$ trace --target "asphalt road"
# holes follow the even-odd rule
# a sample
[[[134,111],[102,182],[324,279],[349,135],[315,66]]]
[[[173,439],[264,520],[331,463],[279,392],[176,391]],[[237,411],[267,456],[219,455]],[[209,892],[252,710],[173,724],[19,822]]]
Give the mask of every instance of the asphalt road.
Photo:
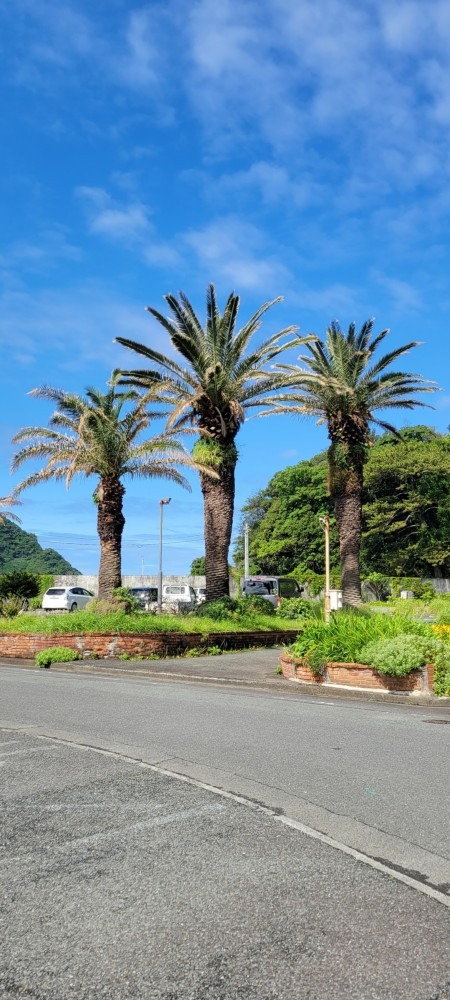
[[[201,686],[2,669],[0,676],[1,722],[0,777],[4,807],[5,852],[1,996],[54,1000],[109,997],[154,1000],[233,1000],[239,998],[398,1000],[450,1000],[450,913],[441,903],[278,821],[278,817],[207,791],[201,781],[259,801],[391,865],[405,869],[444,896],[450,891],[448,791],[450,728],[429,721],[449,714],[395,706],[333,702]],[[198,780],[195,786],[142,766],[125,755]],[[89,746],[115,750],[120,757],[105,756]]]
[[[450,915],[440,904],[273,820],[263,813],[125,760],[11,731],[0,738],[3,803],[3,839],[0,983],[1,997],[40,1000],[138,1000],[304,1000],[432,1000],[450,997],[448,950]]]

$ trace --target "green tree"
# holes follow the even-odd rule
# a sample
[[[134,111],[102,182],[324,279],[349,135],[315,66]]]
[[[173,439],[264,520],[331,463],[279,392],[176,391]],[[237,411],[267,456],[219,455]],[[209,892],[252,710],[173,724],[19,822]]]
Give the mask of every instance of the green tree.
[[[13,470],[30,460],[41,459],[46,461],[44,468],[26,478],[17,489],[17,493],[51,479],[64,480],[69,488],[74,475],[95,476],[97,480],[94,496],[97,507],[97,527],[100,543],[99,598],[109,598],[115,588],[121,586],[121,542],[125,522],[122,509],[125,489],[121,481],[125,476],[168,479],[190,490],[189,484],[179,470],[178,465],[193,466],[192,461],[180,442],[170,432],[138,441],[139,436],[149,425],[154,414],[146,408],[156,399],[153,391],[142,395],[135,390],[118,391],[119,372],[114,371],[106,394],[95,388],[88,388],[85,398],[55,388],[43,387],[33,390],[33,395],[55,402],[57,408],[50,420],[50,427],[27,427],[17,433],[13,442],[24,445],[13,457]]]
[[[362,567],[372,567],[388,575],[434,577],[450,576],[450,438],[438,434],[430,428],[406,428],[400,439],[388,434],[371,449],[365,472],[363,519],[364,527],[362,550]]]
[[[205,575],[205,571],[206,561],[205,556],[200,556],[202,557],[198,557],[192,561],[190,571],[191,575],[195,576],[199,575],[201,576]]]
[[[388,433],[378,438],[370,448],[364,474],[361,568],[365,579],[381,575],[380,586],[385,587],[387,577],[450,577],[450,436],[439,434],[431,428],[419,427],[404,428],[401,437]],[[265,488],[247,501],[241,512],[242,520],[250,523],[250,563],[252,572],[293,574],[303,583],[312,572],[324,575],[323,535],[318,516],[326,510],[331,513],[332,503],[327,491],[327,456],[323,453],[311,459],[277,472]],[[336,526],[331,531],[331,568],[337,570],[340,563]],[[234,550],[236,562],[242,572],[244,554],[242,526]]]
[[[6,597],[12,595],[24,598],[33,598],[39,594],[40,586],[40,576],[23,570],[4,574],[0,575],[0,597]]]
[[[305,580],[309,573],[324,574],[324,537],[318,516],[326,512],[331,513],[332,507],[327,491],[327,468],[325,456],[319,456],[320,462],[316,459],[302,462],[276,473],[266,488],[249,500],[242,510],[242,523],[234,551],[235,560],[242,570],[244,553],[243,544],[243,525],[246,520],[249,524],[249,551],[251,572],[285,574],[294,573],[300,581]],[[332,568],[337,568],[339,564],[339,554],[335,538],[332,534],[331,543]]]
[[[238,455],[235,439],[244,420],[246,410],[274,404],[270,394],[284,383],[284,376],[275,375],[270,363],[287,347],[300,341],[281,342],[295,328],[289,327],[248,351],[249,342],[261,325],[262,317],[274,303],[264,303],[240,330],[236,329],[240,299],[233,292],[227,300],[223,314],[219,312],[214,287],[210,285],[207,292],[207,318],[204,328],[188,299],[180,291],[178,300],[173,294],[165,297],[171,313],[170,319],[151,307],[149,311],[168,333],[171,346],[181,359],[181,363],[147,346],[121,337],[116,339],[119,343],[142,356],[151,364],[152,368],[122,372],[125,383],[158,389],[172,408],[167,427],[182,431],[192,425],[200,436],[193,453],[197,461],[216,470],[217,476],[214,480],[205,470],[199,474],[204,501],[204,518],[207,601],[229,594],[228,556],[233,518],[235,490],[235,471]]]
[[[373,338],[373,320],[368,320],[358,334],[353,323],[345,334],[336,321],[327,330],[325,342],[318,339],[307,345],[307,354],[300,357],[301,365],[281,365],[280,370],[285,374],[290,373],[290,385],[294,391],[285,395],[284,405],[280,403],[278,410],[317,416],[319,423],[326,423],[331,444],[328,450],[329,488],[333,503],[339,539],[342,574],[343,604],[358,605],[361,600],[360,555],[362,524],[363,474],[371,441],[370,425],[374,424],[395,434],[395,427],[374,415],[380,411],[402,408],[410,410],[424,404],[414,398],[414,394],[434,391],[435,385],[415,374],[386,370],[400,357],[416,346],[417,342],[410,342],[374,361],[374,354],[389,331],[385,330]]]

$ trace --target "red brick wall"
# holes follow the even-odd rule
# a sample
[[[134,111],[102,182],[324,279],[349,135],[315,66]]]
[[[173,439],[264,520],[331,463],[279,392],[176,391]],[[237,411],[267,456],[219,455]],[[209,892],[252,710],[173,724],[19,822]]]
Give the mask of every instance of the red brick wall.
[[[52,646],[64,646],[75,650],[80,654],[95,652],[100,657],[115,657],[125,652],[131,656],[143,656],[153,653],[162,657],[175,655],[193,647],[206,647],[216,645],[224,649],[243,649],[251,647],[279,646],[291,642],[296,634],[291,629],[277,632],[210,633],[206,635],[191,633],[150,633],[117,635],[92,633],[83,635],[69,634],[0,634],[0,657],[33,659],[36,652]]]
[[[323,683],[325,678],[321,675],[314,674],[306,664],[300,660],[294,659],[287,654],[281,654],[280,659],[280,663],[282,670],[283,677],[292,678],[297,677],[298,679],[314,683]]]
[[[295,677],[304,681],[319,683],[325,683],[371,689],[412,692],[413,691],[433,691],[434,675],[434,665],[427,665],[423,671],[414,671],[404,677],[398,677],[379,674],[366,665],[331,662],[327,664],[324,675],[316,676],[301,659],[297,659],[286,654],[282,654],[280,660],[283,676],[291,679]]]

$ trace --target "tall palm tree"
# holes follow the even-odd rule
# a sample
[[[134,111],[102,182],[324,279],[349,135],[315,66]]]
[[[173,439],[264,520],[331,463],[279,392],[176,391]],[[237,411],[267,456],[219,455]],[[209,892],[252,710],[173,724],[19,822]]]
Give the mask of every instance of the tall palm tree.
[[[342,578],[343,604],[356,605],[361,604],[360,553],[362,514],[363,472],[370,444],[370,425],[374,424],[393,433],[399,434],[391,424],[374,416],[374,412],[402,408],[410,410],[417,406],[427,406],[414,398],[414,394],[434,391],[436,385],[419,375],[387,370],[397,359],[417,346],[418,342],[410,342],[373,361],[373,355],[390,330],[385,330],[376,336],[372,335],[374,320],[370,319],[357,334],[354,323],[345,334],[336,321],[327,329],[325,341],[317,339],[307,345],[308,354],[299,357],[300,365],[280,365],[280,370],[290,378],[291,392],[284,394],[278,405],[279,412],[295,412],[319,417],[318,424],[326,423],[331,444],[328,451],[329,467],[329,490],[333,501],[339,538]]]
[[[194,458],[218,472],[216,480],[206,471],[199,472],[204,500],[204,519],[206,562],[206,584],[207,600],[229,594],[229,578],[228,557],[234,508],[236,462],[238,457],[235,440],[248,408],[260,408],[268,399],[268,395],[284,383],[267,365],[291,344],[281,342],[295,327],[284,329],[248,352],[249,342],[260,326],[262,317],[274,303],[265,302],[241,329],[236,328],[240,299],[233,293],[228,297],[223,314],[219,312],[214,288],[211,284],[207,289],[206,322],[204,328],[185,294],[164,296],[172,315],[168,318],[149,306],[148,310],[168,333],[172,347],[181,358],[180,362],[164,355],[148,346],[120,337],[117,342],[147,359],[152,368],[123,371],[123,383],[149,387],[158,387],[164,398],[172,407],[167,428],[181,431],[191,424],[201,436],[193,451]]]
[[[97,524],[101,553],[99,573],[99,597],[108,598],[121,583],[121,541],[125,522],[122,510],[125,489],[121,481],[124,476],[167,479],[189,489],[188,483],[177,466],[193,466],[193,462],[181,443],[169,432],[137,442],[138,437],[148,426],[154,414],[147,409],[149,403],[157,401],[154,392],[140,393],[135,390],[117,391],[120,372],[114,371],[106,394],[94,388],[87,388],[85,398],[62,390],[45,386],[33,390],[31,394],[55,402],[56,410],[50,420],[50,427],[27,427],[18,432],[13,441],[25,445],[13,456],[12,471],[31,459],[44,459],[47,464],[39,471],[30,475],[15,489],[16,494],[27,488],[52,479],[65,481],[68,488],[75,474],[98,477],[94,498],[97,505]]]

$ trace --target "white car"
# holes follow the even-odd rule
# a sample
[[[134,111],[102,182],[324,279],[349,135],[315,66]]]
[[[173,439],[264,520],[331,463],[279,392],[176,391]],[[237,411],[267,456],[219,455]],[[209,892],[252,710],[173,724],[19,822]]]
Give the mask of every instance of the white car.
[[[162,609],[168,611],[173,611],[180,613],[192,611],[196,605],[196,595],[192,586],[188,585],[178,585],[164,584],[162,590]]]
[[[75,586],[69,587],[52,587],[47,590],[43,596],[42,603],[42,608],[46,610],[61,610],[74,612],[80,609],[84,609],[89,601],[94,597],[93,593],[84,588]]]

